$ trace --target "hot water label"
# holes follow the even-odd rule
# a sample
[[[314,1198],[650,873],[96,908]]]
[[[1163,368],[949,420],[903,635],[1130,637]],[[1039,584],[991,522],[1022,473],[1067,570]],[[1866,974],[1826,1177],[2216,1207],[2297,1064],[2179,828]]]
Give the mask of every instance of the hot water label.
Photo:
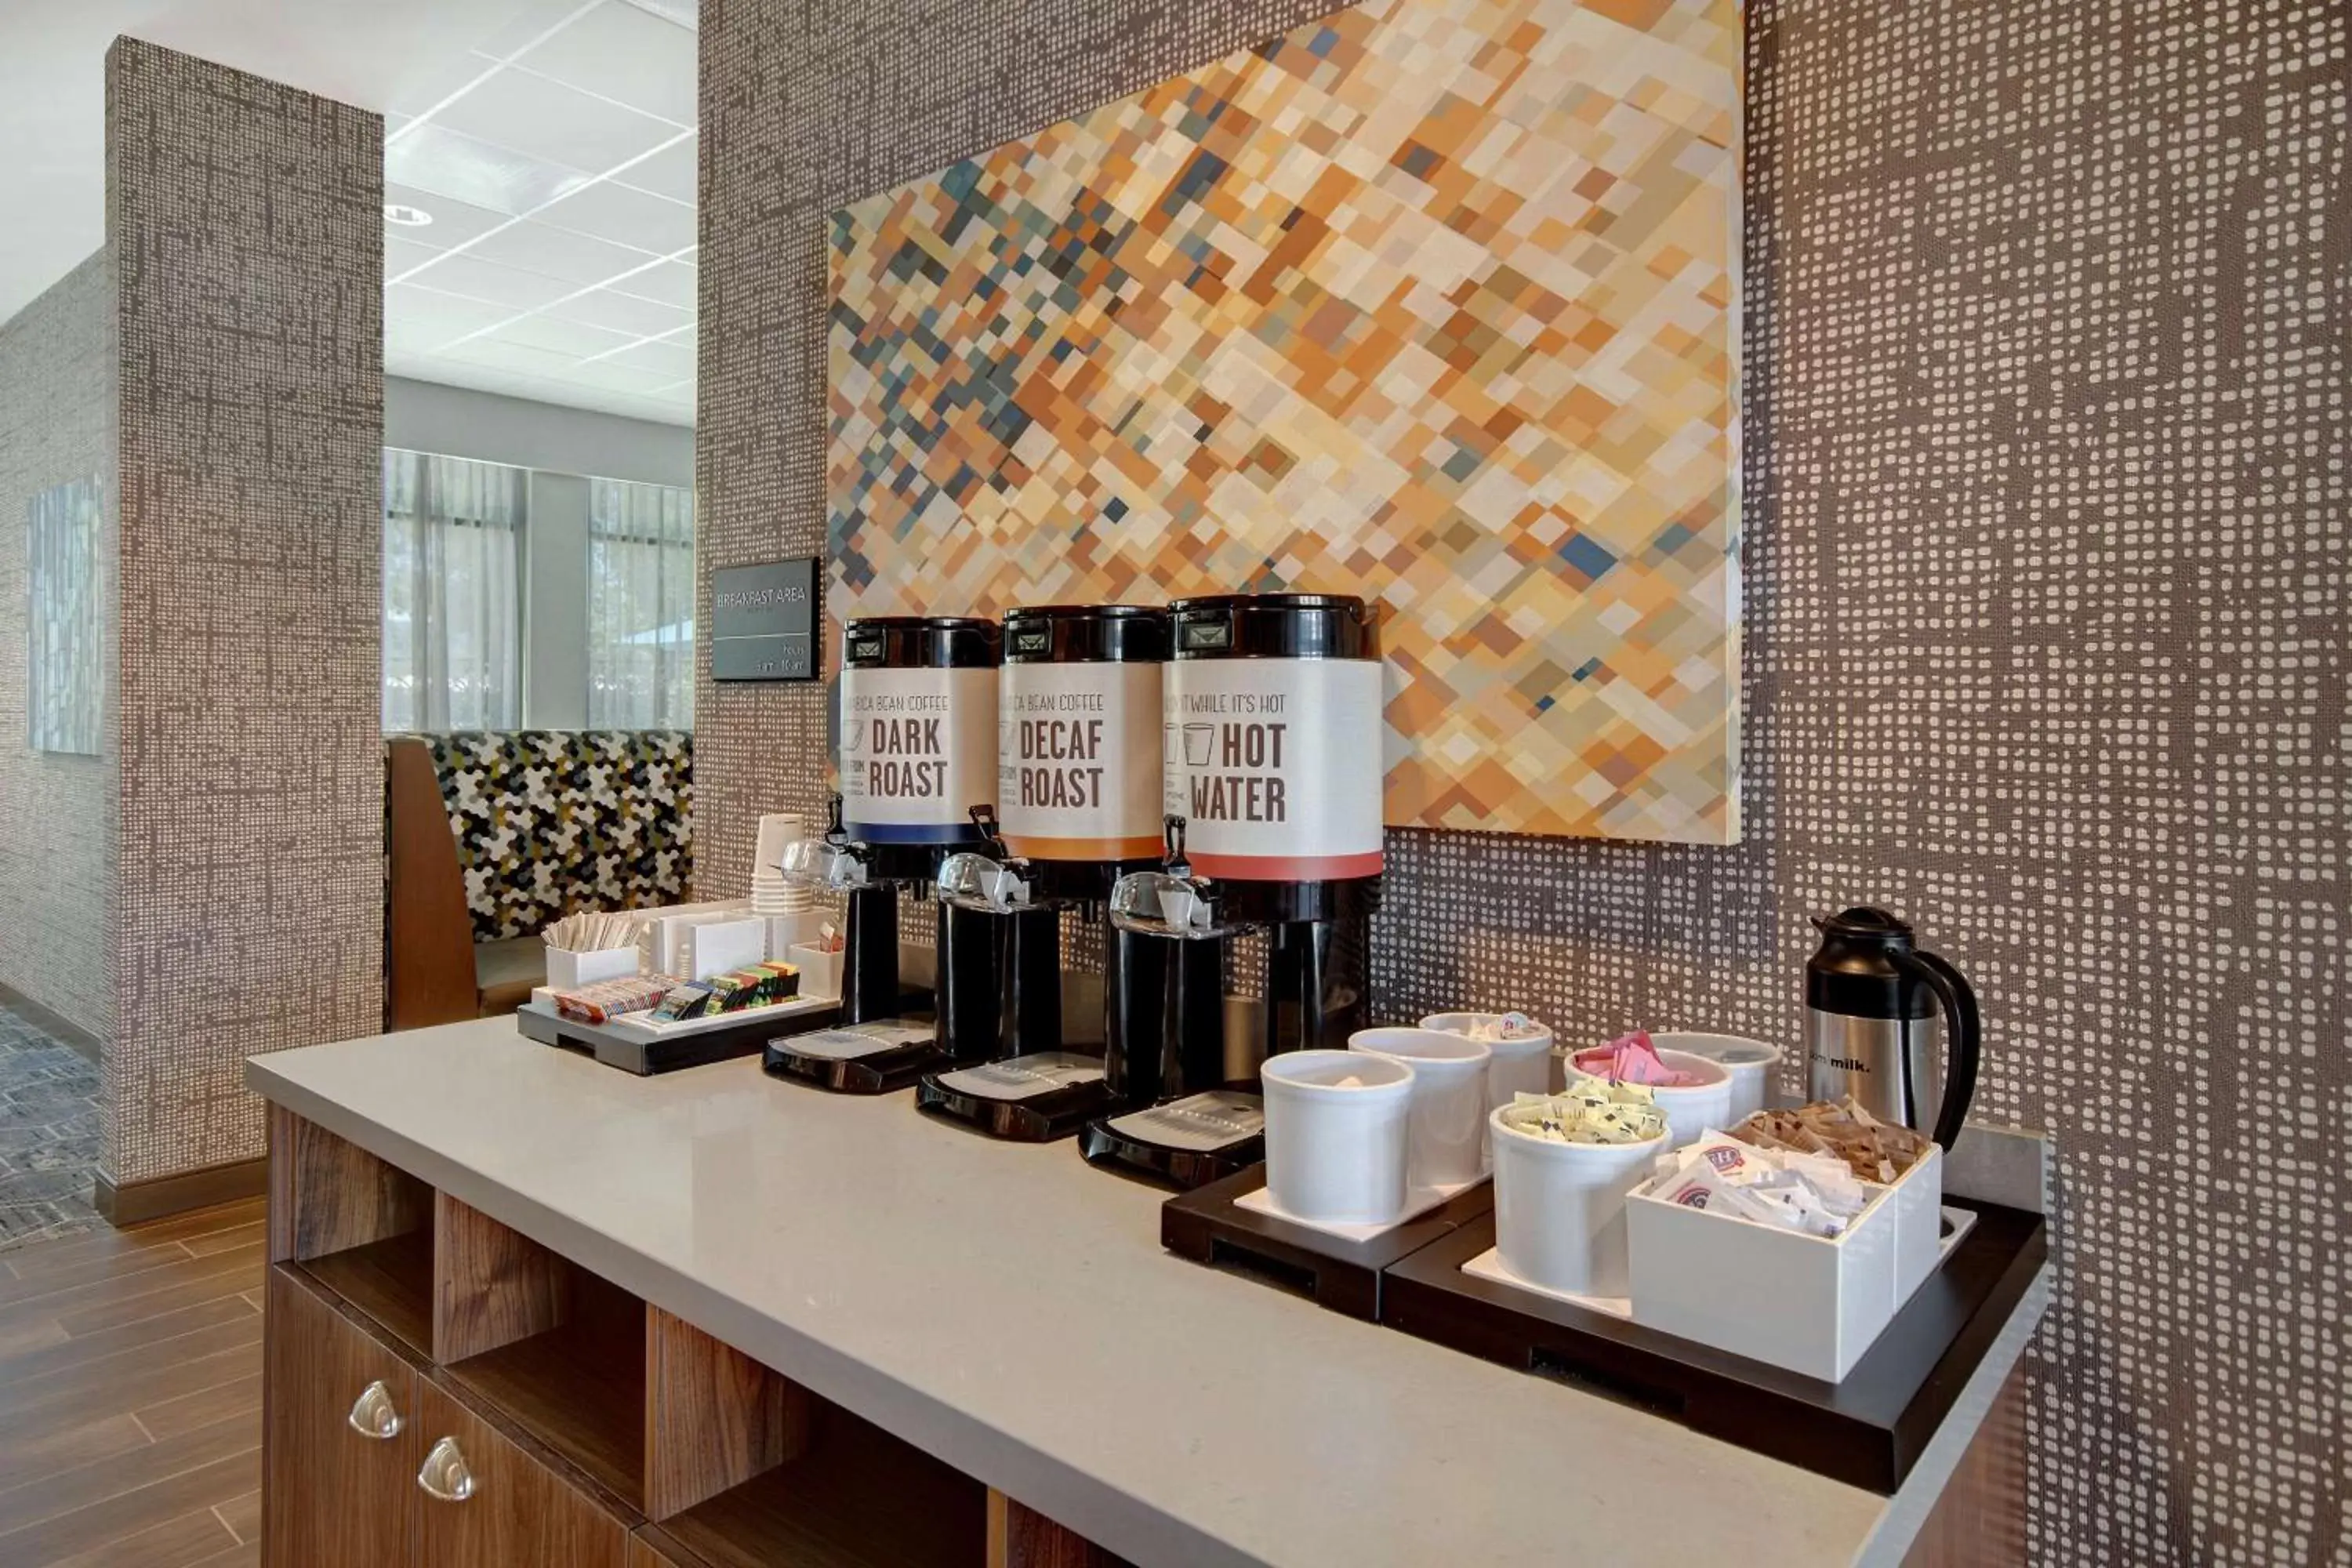
[[[971,836],[970,807],[995,805],[996,668],[852,668],[841,676],[841,777],[845,826],[853,837],[883,844],[950,842]]]
[[[1154,663],[1013,663],[1002,669],[998,757],[998,806],[1003,837],[1013,852],[1034,858],[1065,860],[1133,859],[1157,856],[1163,841],[1160,824],[1161,669]]]
[[[1258,880],[1322,880],[1377,876],[1382,868],[1381,667],[1373,660],[1235,658],[1177,662],[1169,666],[1163,715],[1166,812],[1187,817],[1187,849],[1196,869],[1207,875]]]

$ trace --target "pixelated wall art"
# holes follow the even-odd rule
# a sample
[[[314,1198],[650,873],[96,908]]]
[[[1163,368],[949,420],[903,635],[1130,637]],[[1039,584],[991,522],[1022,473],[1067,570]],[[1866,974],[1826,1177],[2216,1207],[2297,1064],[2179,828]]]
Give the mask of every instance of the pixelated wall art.
[[[1738,15],[1729,0],[1374,0],[835,213],[832,226],[828,497],[834,615],[999,612],[1018,605],[1291,588],[1360,594],[1381,604],[1387,663],[1386,817],[1391,825],[1719,843],[1738,837]]]

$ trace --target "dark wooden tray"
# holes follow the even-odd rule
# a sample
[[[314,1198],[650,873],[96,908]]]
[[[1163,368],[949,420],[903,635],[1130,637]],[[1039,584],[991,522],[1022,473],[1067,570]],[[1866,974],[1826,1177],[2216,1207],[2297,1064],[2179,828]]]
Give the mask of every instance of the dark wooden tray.
[[[1263,1163],[1170,1199],[1161,1209],[1162,1246],[1184,1258],[1252,1275],[1297,1290],[1330,1310],[1368,1321],[1381,1320],[1384,1270],[1420,1249],[1491,1215],[1492,1184],[1483,1183],[1374,1239],[1356,1243],[1238,1205],[1236,1200],[1265,1185]]]
[[[760,1054],[771,1038],[833,1026],[839,1016],[838,1005],[829,1004],[781,1017],[766,1008],[749,1013],[741,1020],[652,1039],[633,1037],[630,1032],[565,1019],[550,1009],[528,1004],[515,1014],[519,1030],[526,1038],[592,1057],[600,1062],[642,1077]]]
[[[1884,1495],[1898,1489],[2041,1268],[2046,1256],[2046,1226],[2038,1215],[1946,1196],[1947,1206],[1975,1210],[1978,1219],[1842,1382],[1830,1384],[1701,1345],[1601,1312],[1462,1273],[1462,1266],[1495,1245],[1492,1214],[1462,1226],[1387,1268],[1381,1294],[1383,1324],[1513,1367],[1601,1390],[1682,1421],[1696,1430]]]

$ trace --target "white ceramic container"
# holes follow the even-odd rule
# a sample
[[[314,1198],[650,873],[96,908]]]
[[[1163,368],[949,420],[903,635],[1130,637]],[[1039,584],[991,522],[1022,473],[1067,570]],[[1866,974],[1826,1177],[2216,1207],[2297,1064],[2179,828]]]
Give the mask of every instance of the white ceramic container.
[[[581,952],[550,948],[546,952],[548,985],[554,990],[568,991],[608,980],[635,977],[640,971],[640,952],[635,946]]]
[[[1696,1141],[1705,1131],[1720,1131],[1731,1125],[1732,1081],[1727,1068],[1705,1058],[1662,1048],[1658,1057],[1666,1067],[1701,1078],[1701,1084],[1682,1088],[1653,1088],[1654,1099],[1669,1123],[1666,1148],[1678,1148]],[[1576,1068],[1571,1058],[1565,1070],[1574,1077],[1597,1077]]]
[[[1493,1054],[1487,1075],[1490,1106],[1508,1105],[1518,1092],[1537,1094],[1553,1092],[1559,1086],[1559,1072],[1554,1054],[1556,1040],[1550,1028],[1537,1025],[1538,1032],[1512,1038],[1481,1038]],[[1480,1026],[1497,1026],[1503,1015],[1459,1012],[1431,1015],[1419,1021],[1423,1028],[1468,1036]]]
[[[1486,1119],[1491,1108],[1488,1079],[1491,1055],[1487,1044],[1459,1034],[1422,1028],[1389,1027],[1358,1031],[1349,1037],[1349,1050],[1407,1062],[1414,1073],[1408,1122],[1407,1184],[1412,1189],[1459,1186],[1477,1180],[1486,1173]]]
[[[1767,1104],[1770,1076],[1783,1056],[1780,1047],[1756,1039],[1718,1034],[1677,1031],[1651,1033],[1654,1047],[1705,1058],[1725,1068],[1731,1077],[1732,1089],[1727,1125],[1736,1125]]]
[[[1272,1056],[1262,1067],[1267,1190],[1276,1207],[1300,1219],[1327,1224],[1386,1225],[1401,1216],[1406,1199],[1408,1127],[1415,1068],[1396,1058],[1353,1051],[1304,1050]]]
[[[1874,1199],[1844,1234],[1830,1239],[1717,1213],[1679,1206],[1643,1189],[1627,1201],[1632,1310],[1636,1323],[1831,1383],[1847,1374],[1936,1265],[1940,1252],[1941,1153],[1933,1150],[1889,1187],[1864,1184]]]
[[[1511,1129],[1499,1108],[1491,1114],[1496,1253],[1502,1267],[1520,1279],[1552,1290],[1598,1297],[1624,1297],[1628,1292],[1627,1194],[1650,1176],[1655,1158],[1668,1147],[1665,1136],[1629,1144],[1567,1143]]]

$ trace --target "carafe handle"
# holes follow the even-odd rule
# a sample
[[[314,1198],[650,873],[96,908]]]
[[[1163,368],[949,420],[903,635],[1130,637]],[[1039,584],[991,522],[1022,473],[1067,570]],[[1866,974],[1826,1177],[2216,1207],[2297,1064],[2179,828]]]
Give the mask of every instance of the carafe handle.
[[[1948,1043],[1948,1058],[1934,1142],[1949,1153],[1963,1125],[1971,1102],[1978,1073],[1981,1041],[1980,1019],[1973,990],[1964,976],[1948,963],[1932,952],[1892,951],[1888,956],[1897,970],[1935,994],[1944,1018]]]

